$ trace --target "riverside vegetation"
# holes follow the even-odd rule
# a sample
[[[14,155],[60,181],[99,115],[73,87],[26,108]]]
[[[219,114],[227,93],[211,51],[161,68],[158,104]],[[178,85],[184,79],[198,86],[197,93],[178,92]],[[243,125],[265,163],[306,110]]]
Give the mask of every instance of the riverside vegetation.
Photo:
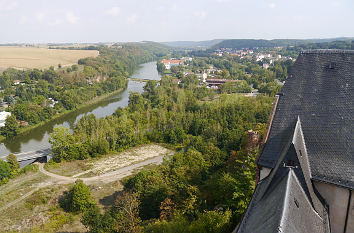
[[[83,212],[82,222],[90,232],[226,232],[231,230],[239,221],[251,197],[255,183],[255,159],[257,149],[248,153],[245,132],[250,129],[264,131],[272,103],[272,97],[260,96],[253,98],[223,94],[213,101],[208,98],[215,91],[187,82],[178,85],[173,81],[173,77],[163,76],[158,86],[155,81],[147,81],[143,94],[131,93],[128,107],[117,109],[113,115],[98,119],[93,115],[86,116],[79,120],[73,132],[61,127],[56,128],[51,136],[52,149],[55,161],[83,159],[102,155],[112,151],[120,151],[133,146],[150,142],[167,143],[180,148],[180,152],[166,158],[162,165],[155,168],[142,171],[124,182],[124,192],[118,196],[112,209],[101,213],[100,209],[88,199],[88,206]],[[209,101],[204,101],[206,97]]]
[[[275,82],[276,78],[281,81],[285,79],[290,65],[286,62],[276,64],[268,70],[261,69],[254,60],[246,60],[242,61],[236,58],[194,57],[192,68],[205,68],[209,63],[222,70],[220,75],[227,79],[243,79],[242,86],[230,87],[221,87],[219,93],[199,85],[196,76],[184,76],[180,68],[173,68],[170,76],[163,76],[160,82],[148,81],[142,94],[131,93],[128,108],[118,108],[113,115],[98,119],[93,115],[85,116],[79,120],[73,131],[58,126],[51,135],[52,150],[54,157],[52,163],[98,157],[135,146],[152,142],[169,144],[179,150],[176,154],[167,156],[162,165],[141,171],[134,175],[123,180],[124,190],[117,195],[113,204],[104,210],[93,200],[89,187],[79,180],[60,199],[60,207],[73,215],[81,217],[82,224],[91,232],[231,232],[241,219],[254,190],[256,170],[255,159],[259,149],[248,150],[246,131],[253,128],[263,136],[274,95],[280,88]],[[111,65],[109,56],[105,58],[103,50],[100,57],[81,60],[81,65],[94,67],[94,63]],[[153,52],[132,46],[133,51],[140,51],[131,66],[125,66],[128,73],[140,60],[139,56],[152,57]],[[254,97],[246,97],[233,92],[248,92],[250,87],[243,84],[252,85],[265,94]],[[10,175],[12,163],[10,158],[8,163],[0,163],[0,170]],[[114,49],[100,48],[108,53],[116,53]],[[270,83],[269,88],[261,88]],[[181,83],[176,83],[175,78]]]
[[[1,135],[7,138],[13,137],[27,129],[78,108],[88,101],[92,100],[96,97],[104,95],[125,88],[127,81],[127,77],[142,63],[153,60],[155,56],[152,52],[134,45],[128,44],[122,47],[115,47],[111,48],[101,47],[96,47],[101,54],[95,58],[86,58],[78,60],[79,65],[63,68],[59,65],[59,69],[56,70],[52,67],[46,70],[33,69],[27,70],[18,70],[11,68],[4,71],[0,76],[0,86],[2,90],[0,94],[0,103],[6,102],[9,106],[5,110],[9,111],[13,114],[6,119],[5,127],[1,127]]]
[[[52,163],[99,157],[105,154],[121,151],[131,147],[152,142],[169,144],[177,149],[178,153],[168,156],[160,166],[146,169],[123,181],[124,189],[117,197],[113,205],[104,211],[92,199],[89,188],[79,181],[60,199],[60,206],[66,211],[82,217],[81,223],[91,232],[230,232],[239,221],[246,208],[254,189],[256,166],[254,162],[258,150],[247,151],[246,131],[250,129],[257,130],[262,134],[265,129],[273,98],[274,91],[269,92],[270,96],[262,95],[255,97],[247,97],[236,94],[228,94],[236,91],[225,91],[217,96],[215,91],[199,85],[195,77],[181,76],[178,70],[170,76],[163,76],[160,82],[148,81],[142,94],[130,93],[128,108],[118,108],[113,115],[98,119],[93,115],[85,116],[79,120],[72,132],[64,127],[57,127],[51,135],[52,152],[54,156]],[[128,52],[121,59],[132,59],[130,65],[118,66],[112,64],[112,58],[118,64],[123,63],[117,58],[118,48],[100,48],[100,57],[84,59],[79,62],[81,67],[76,73],[85,72],[85,68],[100,74],[95,67],[125,67],[121,72],[122,80],[134,69],[135,65],[148,59],[154,58],[154,52],[132,45],[122,50],[132,49],[137,56],[132,58]],[[98,87],[108,81],[108,77],[106,81],[88,84],[86,80],[82,81],[83,91],[87,88]],[[232,61],[231,67],[223,67],[230,73],[229,68],[237,66],[237,61]],[[80,90],[74,80],[72,92],[76,95],[75,90]],[[197,58],[195,66],[205,58]],[[15,108],[20,101],[16,101],[11,107]],[[270,80],[275,78],[271,72]],[[177,77],[181,84],[175,83]],[[222,61],[214,60],[212,64]],[[240,65],[241,71],[245,67]],[[56,73],[61,71],[50,70]],[[234,73],[227,77],[232,78]]]

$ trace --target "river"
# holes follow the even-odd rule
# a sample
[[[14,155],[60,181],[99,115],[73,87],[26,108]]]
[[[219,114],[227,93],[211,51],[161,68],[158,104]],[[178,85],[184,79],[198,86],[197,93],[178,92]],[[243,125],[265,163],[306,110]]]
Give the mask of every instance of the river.
[[[60,125],[73,129],[78,120],[85,115],[93,113],[98,118],[107,116],[113,114],[118,107],[125,107],[128,105],[129,95],[130,91],[142,93],[145,83],[132,80],[129,80],[127,87],[124,91],[112,97],[105,99],[100,102],[70,113],[47,123],[47,124],[36,128],[27,134],[18,136],[15,138],[7,140],[0,144],[0,157],[4,157],[11,153],[22,153],[46,149],[50,147],[50,143],[48,141],[50,132],[51,134],[54,128]],[[139,79],[160,80],[161,76],[157,72],[156,62],[143,63],[138,70],[129,78],[134,79]]]

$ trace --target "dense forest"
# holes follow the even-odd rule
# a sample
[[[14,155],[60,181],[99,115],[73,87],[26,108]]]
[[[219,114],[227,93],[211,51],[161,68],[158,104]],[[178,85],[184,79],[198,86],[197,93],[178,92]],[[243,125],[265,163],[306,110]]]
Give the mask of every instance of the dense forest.
[[[153,60],[157,56],[153,52],[130,43],[118,48],[96,47],[101,54],[96,58],[90,58],[80,59],[77,65],[73,65],[69,67],[63,67],[59,64],[56,70],[52,67],[46,70],[32,69],[34,70],[18,70],[10,68],[4,71],[0,76],[0,86],[2,90],[0,94],[0,102],[3,110],[11,111],[12,115],[7,118],[5,126],[1,128],[1,134],[6,137],[10,137],[14,136],[18,133],[20,128],[24,128],[28,125],[34,125],[48,120],[61,113],[73,110],[93,98],[125,88],[127,82],[126,78],[142,63]],[[6,101],[6,105],[2,104]]]
[[[165,159],[162,165],[154,169],[145,170],[124,181],[124,192],[118,196],[112,209],[101,213],[100,209],[88,199],[88,204],[83,206],[83,224],[92,232],[226,232],[231,230],[240,220],[254,189],[256,148],[247,150],[246,130],[254,129],[262,133],[265,128],[272,102],[272,97],[260,96],[251,98],[235,95],[222,94],[213,100],[212,90],[190,83],[179,85],[173,82],[173,77],[164,76],[158,85],[155,81],[147,81],[143,94],[131,93],[128,107],[119,109],[111,116],[98,119],[93,115],[84,116],[77,124],[73,133],[62,127],[56,128],[51,138],[54,161],[73,160],[99,156],[114,151],[120,151],[133,146],[150,142],[167,143],[179,149],[177,153]],[[71,206],[70,196],[63,206]]]

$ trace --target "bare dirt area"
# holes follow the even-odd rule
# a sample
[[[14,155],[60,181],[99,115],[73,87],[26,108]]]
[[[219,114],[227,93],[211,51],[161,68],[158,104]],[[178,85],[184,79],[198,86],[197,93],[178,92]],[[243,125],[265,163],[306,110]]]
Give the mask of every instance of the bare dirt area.
[[[146,145],[138,147],[133,148],[128,150],[99,160],[88,164],[92,168],[85,171],[77,174],[72,177],[89,177],[106,173],[117,170],[118,169],[142,161],[155,157],[172,154],[173,151],[159,145],[155,144],[149,144],[151,145]]]
[[[85,178],[80,178],[76,175],[70,177],[52,173],[44,168],[44,164],[38,164],[39,171],[22,175],[12,180],[8,183],[0,187],[0,210],[2,214],[0,216],[0,232],[86,232],[85,228],[80,221],[81,216],[64,212],[59,205],[59,199],[73,184],[78,179],[82,179],[89,187],[92,195],[98,205],[103,209],[109,209],[112,205],[116,197],[122,190],[123,186],[120,180],[135,173],[139,170],[154,166],[161,163],[165,155],[174,153],[173,151],[156,144],[151,144],[133,148],[115,155],[109,155],[95,161],[86,161],[89,165],[82,163],[65,163],[58,165],[68,167],[68,172],[65,169],[57,170],[68,175],[85,172],[89,168],[92,175],[97,172],[97,176]],[[57,167],[53,169],[61,169]]]
[[[174,152],[160,145],[156,144],[150,144],[148,145],[138,146],[116,154],[108,155],[98,159],[90,159],[82,161],[65,162],[58,164],[48,164],[44,167],[49,172],[64,176],[76,178],[85,178],[92,177],[108,173],[130,165],[156,157],[167,155]]]

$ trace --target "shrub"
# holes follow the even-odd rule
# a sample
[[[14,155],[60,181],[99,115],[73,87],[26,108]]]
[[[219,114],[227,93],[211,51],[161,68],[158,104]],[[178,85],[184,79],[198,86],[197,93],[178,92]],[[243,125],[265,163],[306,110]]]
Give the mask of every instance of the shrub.
[[[60,202],[61,207],[65,210],[68,211],[76,213],[83,212],[91,208],[97,204],[94,201],[91,196],[90,189],[84,184],[82,180],[77,180],[74,186],[68,193]]]
[[[8,163],[7,163],[1,159],[0,160],[0,184],[2,184],[7,183],[7,182],[11,175],[11,169]]]

